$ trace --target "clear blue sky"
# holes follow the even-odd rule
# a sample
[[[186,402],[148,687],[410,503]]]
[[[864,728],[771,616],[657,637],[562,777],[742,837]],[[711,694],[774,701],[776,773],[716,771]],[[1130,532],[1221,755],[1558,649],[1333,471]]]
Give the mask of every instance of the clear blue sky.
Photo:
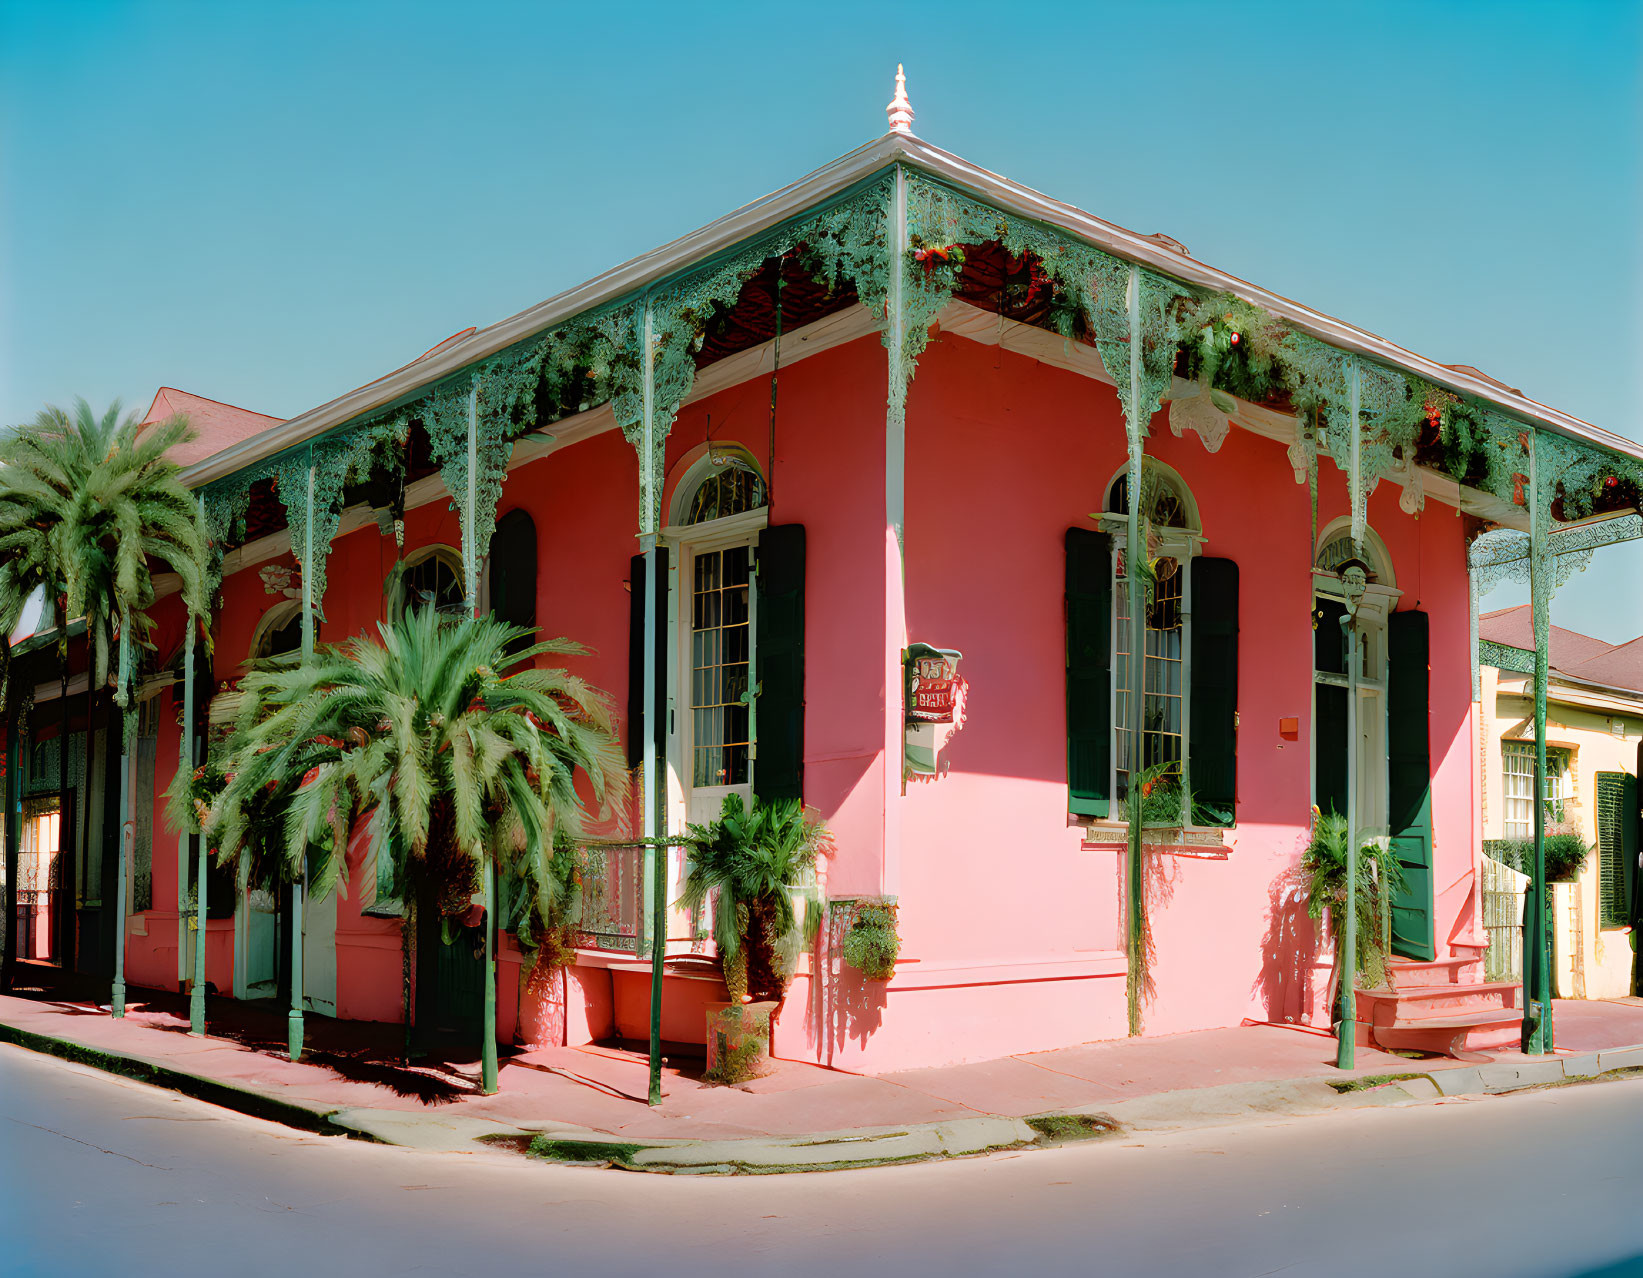
[[[1643,6],[1636,2],[1401,3],[769,4],[137,3],[0,0],[0,421],[15,422],[78,394],[143,407],[161,383],[286,417],[394,368],[458,329],[499,319],[710,220],[881,133],[896,61],[906,62],[921,137],[1135,230],[1169,232],[1199,257],[1446,362],[1469,362],[1547,402],[1628,435],[1643,434],[1643,254],[1639,248]],[[1643,629],[1643,550],[1611,551],[1559,598],[1558,621],[1618,641]]]

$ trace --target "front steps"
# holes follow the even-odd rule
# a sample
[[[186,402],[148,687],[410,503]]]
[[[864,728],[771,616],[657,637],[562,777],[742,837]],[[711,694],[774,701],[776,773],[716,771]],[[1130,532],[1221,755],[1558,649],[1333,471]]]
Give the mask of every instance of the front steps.
[[[1467,1061],[1490,1061],[1484,1050],[1517,1047],[1521,1031],[1521,984],[1517,982],[1486,982],[1478,979],[1482,961],[1482,947],[1455,945],[1457,956],[1427,961],[1393,959],[1387,987],[1357,991],[1357,1015],[1371,1043],[1383,1049],[1431,1051]]]

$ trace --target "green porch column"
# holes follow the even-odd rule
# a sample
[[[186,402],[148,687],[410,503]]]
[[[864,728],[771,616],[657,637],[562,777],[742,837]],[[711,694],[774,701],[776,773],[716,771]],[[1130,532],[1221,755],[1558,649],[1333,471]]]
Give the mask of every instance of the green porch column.
[[[208,852],[205,836],[197,835],[198,843],[194,960],[190,996],[190,1035],[203,1036],[205,1032],[206,934]],[[186,779],[197,765],[195,761],[195,648],[198,619],[191,614],[187,618],[187,632],[184,651],[184,718],[180,748],[179,767]],[[179,893],[186,879],[186,853],[190,836],[180,835],[180,870]],[[180,920],[180,928],[186,928],[186,920]]]
[[[661,1023],[667,926],[667,849],[655,843],[664,827],[661,760],[657,749],[658,727],[654,720],[659,693],[654,656],[663,622],[658,615],[658,578],[663,560],[658,553],[661,475],[657,473],[655,453],[654,316],[648,296],[643,313],[642,454],[640,459],[642,496],[641,519],[641,548],[646,560],[646,585],[644,633],[644,707],[642,769],[642,837],[647,841],[645,854],[650,875],[651,917],[650,921],[651,973],[648,1104],[655,1107],[662,1102],[661,1064]]]
[[[1553,1051],[1552,1001],[1545,866],[1545,807],[1547,692],[1549,669],[1550,600],[1553,584],[1547,544],[1550,522],[1547,495],[1542,493],[1538,471],[1538,433],[1530,433],[1529,494],[1530,519],[1529,566],[1532,615],[1535,642],[1534,689],[1535,770],[1533,800],[1534,865],[1530,885],[1530,917],[1524,940],[1525,976],[1534,986],[1525,1000],[1522,1051],[1535,1056]]]
[[[292,916],[291,959],[291,1003],[288,1015],[288,1057],[294,1062],[301,1059],[305,1039],[303,961],[304,931],[304,910],[306,886],[306,852],[303,865],[299,867],[291,888]],[[312,659],[315,647],[315,607],[312,566],[317,555],[314,540],[314,510],[316,477],[313,453],[310,449],[304,501],[304,562],[300,563],[302,588],[302,621],[301,654],[304,664]]]
[[[1359,745],[1358,664],[1356,617],[1358,600],[1349,598],[1342,621],[1346,642],[1346,661],[1348,674],[1347,735],[1346,889],[1340,979],[1340,1018],[1338,1026],[1337,1067],[1348,1070],[1355,1067],[1358,844]],[[1348,474],[1353,523],[1353,554],[1360,555],[1366,529],[1359,526],[1364,504],[1360,458],[1361,434],[1359,418],[1361,387],[1358,359],[1350,358],[1348,366],[1348,409],[1351,429]]]
[[[1146,596],[1141,569],[1145,549],[1141,537],[1141,503],[1145,435],[1148,424],[1143,404],[1141,290],[1139,267],[1130,265],[1127,292],[1129,340],[1129,410],[1126,416],[1128,453],[1125,576],[1129,625],[1129,713],[1126,727],[1130,742],[1126,804],[1128,811],[1128,852],[1126,868],[1127,920],[1127,981],[1128,1031],[1132,1036],[1142,1033],[1142,1001],[1146,976],[1142,801],[1138,778],[1143,766]]]
[[[484,932],[482,1040],[481,1047],[481,1092],[488,1096],[498,1091],[498,1060],[496,1026],[496,962],[495,951],[497,894],[494,863],[487,857],[483,864]],[[461,526],[465,601],[471,616],[479,617],[478,555],[475,524],[479,514],[477,506],[478,435],[477,404],[478,378],[470,384],[467,412],[467,467]]]
[[[136,723],[135,708],[131,703],[130,674],[131,651],[129,618],[122,615],[120,625],[118,676],[127,703],[122,710],[119,809],[114,927],[114,971],[111,992],[111,1016],[123,1019],[126,1008],[126,992],[124,975],[127,923],[126,897],[127,885],[127,862],[131,841],[131,756]]]

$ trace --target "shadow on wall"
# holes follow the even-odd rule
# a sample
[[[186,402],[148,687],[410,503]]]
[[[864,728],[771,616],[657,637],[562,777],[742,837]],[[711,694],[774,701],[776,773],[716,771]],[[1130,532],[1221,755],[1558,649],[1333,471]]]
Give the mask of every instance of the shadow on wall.
[[[1150,1006],[1156,999],[1155,967],[1157,958],[1154,920],[1171,902],[1179,869],[1174,857],[1153,846],[1143,845],[1142,852],[1143,930],[1141,999],[1144,1008]],[[1126,857],[1122,855],[1115,859],[1119,881],[1117,887],[1119,901],[1127,901]],[[1121,947],[1128,935],[1128,920],[1125,916],[1121,921]]]
[[[830,908],[825,928],[812,955],[812,971],[820,973],[822,978],[810,981],[810,997],[807,1015],[812,1040],[824,1046],[827,1064],[851,1039],[861,1046],[880,1028],[887,999],[887,983],[869,980],[842,960],[843,938],[851,917],[849,909]]]
[[[1307,916],[1305,887],[1299,865],[1291,865],[1274,878],[1269,887],[1268,927],[1263,941],[1261,970],[1252,991],[1262,1000],[1269,1022],[1309,1024],[1314,1012],[1315,992],[1314,973],[1321,945],[1321,926]]]

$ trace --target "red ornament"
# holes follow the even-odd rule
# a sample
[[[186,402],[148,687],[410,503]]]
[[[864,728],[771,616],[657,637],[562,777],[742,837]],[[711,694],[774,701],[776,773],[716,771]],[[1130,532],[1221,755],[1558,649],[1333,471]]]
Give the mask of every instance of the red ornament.
[[[1235,331],[1230,334],[1230,344],[1236,346],[1240,340],[1240,334]]]
[[[1604,486],[1609,489],[1617,488],[1619,481],[1617,477],[1611,475],[1605,479]]]

